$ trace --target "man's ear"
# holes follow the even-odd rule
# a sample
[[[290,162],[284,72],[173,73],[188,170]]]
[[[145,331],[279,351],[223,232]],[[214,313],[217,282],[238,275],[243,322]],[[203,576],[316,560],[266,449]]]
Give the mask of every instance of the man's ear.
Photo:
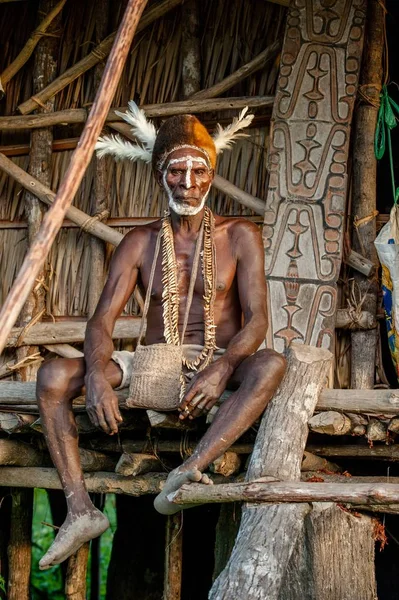
[[[158,184],[162,189],[163,187],[163,174],[161,170],[157,169],[155,172],[155,177]]]
[[[215,173],[214,169],[210,169],[209,172],[210,177],[213,182],[214,176],[215,178]]]

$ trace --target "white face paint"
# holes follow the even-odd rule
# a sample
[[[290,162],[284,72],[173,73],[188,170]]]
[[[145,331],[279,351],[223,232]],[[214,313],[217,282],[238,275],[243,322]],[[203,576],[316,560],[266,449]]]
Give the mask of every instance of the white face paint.
[[[180,203],[175,201],[172,191],[167,183],[166,178],[168,169],[174,164],[181,163],[185,163],[186,171],[185,180],[186,187],[188,190],[191,186],[191,181],[193,165],[193,162],[203,164],[209,171],[209,166],[208,161],[201,157],[195,157],[188,155],[180,158],[172,159],[168,162],[163,172],[162,180],[168,199],[169,208],[178,215],[183,216],[193,216],[199,213],[203,209],[210,190],[210,184],[208,189],[203,196],[199,205],[197,206],[185,206]]]

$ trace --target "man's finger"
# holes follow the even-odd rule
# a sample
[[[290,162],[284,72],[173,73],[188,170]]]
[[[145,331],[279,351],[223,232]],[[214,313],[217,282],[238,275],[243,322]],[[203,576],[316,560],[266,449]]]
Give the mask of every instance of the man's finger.
[[[115,398],[115,400],[112,404],[113,411],[114,413],[114,417],[117,422],[123,422],[123,418],[120,412],[119,406],[117,400],[117,398]]]
[[[92,408],[88,408],[87,411],[87,413],[91,422],[94,426],[98,428],[99,427],[99,423],[97,418],[96,411]]]
[[[192,409],[196,407],[201,401],[205,396],[205,394],[203,393],[197,393],[194,397],[188,404],[188,408]]]
[[[109,433],[113,434],[118,432],[118,426],[114,416],[114,413],[110,406],[106,408],[104,408],[104,412],[107,423],[109,428]]]
[[[107,423],[102,409],[99,409],[96,413],[96,414],[98,421],[99,426],[105,431],[103,432],[109,433],[109,428]]]
[[[182,402],[179,407],[179,410],[184,410],[189,402],[190,402],[193,397],[198,393],[197,384],[194,384],[186,393],[184,397]]]

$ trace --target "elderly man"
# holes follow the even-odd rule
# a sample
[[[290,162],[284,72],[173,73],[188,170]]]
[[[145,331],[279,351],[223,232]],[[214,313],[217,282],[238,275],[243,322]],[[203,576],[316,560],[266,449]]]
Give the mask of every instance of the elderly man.
[[[155,509],[168,515],[185,507],[170,503],[167,496],[186,482],[212,483],[204,470],[242,435],[262,413],[280,382],[285,369],[285,359],[270,349],[257,350],[265,338],[267,324],[265,283],[262,240],[257,226],[246,220],[213,215],[205,204],[213,179],[217,152],[229,146],[239,130],[251,121],[244,111],[232,124],[213,139],[195,117],[188,115],[169,118],[161,127],[158,134],[136,107],[131,106],[125,117],[143,146],[134,146],[115,137],[102,138],[97,146],[100,155],[109,153],[121,158],[152,160],[154,175],[168,197],[169,213],[165,218],[133,230],[127,234],[115,252],[105,287],[94,315],[88,324],[84,348],[84,359],[59,359],[45,363],[39,372],[37,394],[47,443],[66,495],[68,514],[52,546],[39,564],[43,569],[63,561],[85,542],[101,534],[109,526],[106,517],[93,506],[86,489],[79,459],[77,430],[72,410],[72,400],[85,390],[88,415],[94,424],[109,434],[115,434],[122,420],[114,388],[131,386],[136,375],[134,353],[114,352],[111,334],[116,321],[137,284],[146,294],[146,349],[164,350],[181,345],[182,353],[179,369],[188,383],[178,407],[181,419],[191,419],[207,413],[215,404],[227,387],[235,391],[221,405],[211,425],[193,453],[181,466],[170,473],[163,490],[155,500]],[[167,367],[170,359],[166,358],[160,364]],[[137,407],[143,405],[136,393]],[[129,402],[135,406],[135,396]]]

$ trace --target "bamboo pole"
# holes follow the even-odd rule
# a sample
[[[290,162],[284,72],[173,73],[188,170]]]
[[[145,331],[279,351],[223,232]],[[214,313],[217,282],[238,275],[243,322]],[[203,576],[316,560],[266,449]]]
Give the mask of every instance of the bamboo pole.
[[[182,30],[182,80],[184,97],[188,98],[201,90],[201,61],[199,31],[199,6],[197,0],[187,0],[182,7],[182,23],[184,23]]]
[[[374,263],[378,264],[374,242],[376,235],[376,192],[377,166],[374,151],[374,140],[379,104],[379,96],[382,80],[382,60],[384,45],[385,2],[381,1],[368,2],[368,15],[362,66],[360,88],[362,97],[367,99],[357,107],[353,140],[353,186],[352,213],[355,219],[353,230],[353,245],[355,250]],[[377,341],[377,332],[375,328],[365,331],[354,331],[351,336],[351,388],[373,389],[375,380],[375,360]],[[362,308],[376,318],[378,285],[377,279],[372,277],[368,279],[356,273],[354,277],[358,287]]]
[[[191,99],[176,102],[142,105],[141,108],[149,118],[159,118],[188,113],[200,114],[206,112],[241,109],[247,106],[251,108],[272,108],[274,101],[274,96],[252,96],[246,97],[216,98],[199,100]],[[56,125],[65,125],[77,123],[85,123],[89,112],[83,108],[61,110],[48,115],[38,114],[0,117],[0,131],[13,130],[23,130]],[[106,123],[124,121],[116,112],[126,112],[127,106],[111,108],[106,118]]]
[[[28,296],[36,277],[61,226],[64,216],[76,193],[93,153],[95,144],[98,138],[108,112],[139,20],[147,0],[129,0],[127,7],[105,70],[104,76],[97,94],[89,117],[81,137],[80,144],[73,154],[69,167],[52,206],[44,218],[43,224],[35,241],[32,245],[25,259],[18,275],[0,313],[0,352],[3,351],[9,333],[18,316],[22,307]]]
[[[33,489],[13,489],[11,493],[12,497],[11,522],[10,539],[8,547],[9,575],[7,600],[30,600],[30,582],[31,560],[31,537],[33,502]]]
[[[22,114],[27,114],[36,109],[38,104],[43,103],[55,95],[87,71],[106,58],[110,52],[117,35],[114,31],[85,57],[66,71],[40,93],[18,106],[18,111]],[[184,0],[163,0],[146,11],[137,27],[137,33],[141,31],[158,19],[180,4]]]
[[[13,62],[7,67],[0,76],[0,91],[5,92],[6,87],[9,82],[24,65],[28,61],[37,45],[59,13],[60,13],[66,2],[66,0],[61,0],[46,16],[31,35],[24,47]]]
[[[247,63],[221,81],[211,87],[196,93],[190,98],[195,99],[203,99],[216,97],[224,93],[229,89],[246,78],[250,75],[264,67],[268,62],[276,57],[281,49],[283,39],[281,38],[269,46],[251,61]]]

